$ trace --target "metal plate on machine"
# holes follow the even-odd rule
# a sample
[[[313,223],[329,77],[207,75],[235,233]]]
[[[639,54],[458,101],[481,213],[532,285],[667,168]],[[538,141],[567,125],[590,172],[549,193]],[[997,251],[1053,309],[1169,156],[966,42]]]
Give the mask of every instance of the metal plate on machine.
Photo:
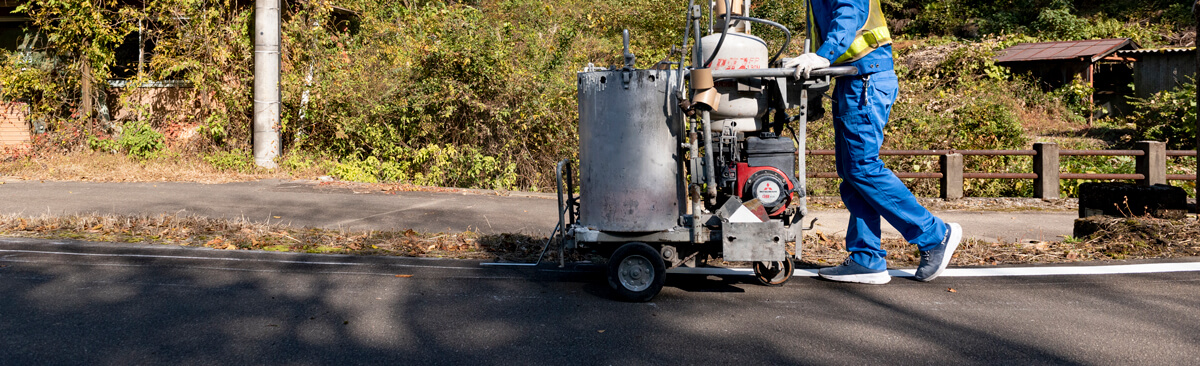
[[[673,70],[610,70],[578,73],[580,188],[579,222],[583,225],[601,231],[624,232],[649,232],[669,230],[678,224],[686,189],[680,176],[682,160],[679,151],[681,123],[677,100],[671,90],[678,85],[677,72]]]
[[[777,220],[758,223],[754,222],[722,222],[722,230],[723,258],[728,261],[783,261],[786,257],[786,236],[784,224]]]

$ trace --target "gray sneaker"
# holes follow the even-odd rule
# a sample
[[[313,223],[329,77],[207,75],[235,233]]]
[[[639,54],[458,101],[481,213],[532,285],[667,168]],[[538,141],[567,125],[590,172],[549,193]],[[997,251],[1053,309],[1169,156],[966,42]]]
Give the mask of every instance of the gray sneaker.
[[[929,281],[939,276],[948,265],[954,252],[961,241],[962,235],[962,229],[960,225],[956,223],[949,223],[947,226],[947,232],[942,242],[936,247],[930,250],[920,252],[921,258],[920,263],[915,273],[915,278],[920,281]]]
[[[822,268],[818,271],[818,275],[823,278],[834,281],[873,284],[887,284],[891,279],[886,270],[880,271],[872,270],[860,265],[848,257],[841,266]]]

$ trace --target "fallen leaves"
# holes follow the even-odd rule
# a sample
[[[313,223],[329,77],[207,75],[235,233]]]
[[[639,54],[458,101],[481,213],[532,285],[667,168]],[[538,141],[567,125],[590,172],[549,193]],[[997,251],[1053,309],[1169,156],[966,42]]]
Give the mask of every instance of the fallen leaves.
[[[947,288],[947,292],[953,293],[957,293],[958,291],[956,289],[952,288]]]
[[[258,250],[405,256],[522,261],[532,260],[539,252],[545,239],[521,235],[498,235],[481,237],[473,232],[451,233],[423,233],[410,229],[402,231],[355,231],[292,227],[284,225],[256,223],[241,219],[219,219],[178,215],[136,216],[114,215],[81,215],[28,217],[12,215],[0,215],[0,235],[8,235],[37,238],[70,239],[104,242],[147,243],[205,247],[222,250]]]
[[[1035,240],[1012,242],[990,242],[966,238],[952,257],[951,266],[980,266],[1010,264],[1051,263],[1120,259],[1161,258],[1200,256],[1200,228],[1195,219],[1179,220],[1169,220],[1150,218],[1094,218],[1100,231],[1086,238],[1059,241],[1047,240]],[[829,265],[843,262],[848,254],[844,249],[845,241],[843,237],[826,234],[814,229],[804,237],[803,256],[804,262],[815,265]],[[884,238],[882,245],[888,253],[886,260],[889,267],[915,267],[920,260],[917,248],[901,239]]]
[[[414,276],[411,274],[398,274],[393,277],[402,278],[410,278]]]
[[[410,229],[399,231],[356,231],[293,227],[276,224],[269,225],[240,219],[232,220],[175,215],[137,216],[111,215],[26,216],[0,215],[0,235],[37,238],[68,239],[104,242],[148,243],[206,247],[223,250],[261,250],[420,257],[437,257],[531,262],[537,258],[546,244],[546,237],[517,234],[481,235],[473,232],[451,233],[423,233]],[[1200,227],[1194,219],[1168,220],[1145,218],[1112,218],[1098,223],[1104,230],[1086,238],[1061,241],[1037,241],[993,243],[968,239],[962,243],[952,259],[952,265],[988,265],[1061,262],[1134,258],[1163,258],[1200,255]],[[815,230],[804,238],[803,257],[807,263],[826,265],[841,263],[846,257],[843,238]],[[916,248],[900,239],[885,239],[883,243],[889,267],[914,267],[920,258]],[[553,257],[557,252],[552,250],[547,253]]]

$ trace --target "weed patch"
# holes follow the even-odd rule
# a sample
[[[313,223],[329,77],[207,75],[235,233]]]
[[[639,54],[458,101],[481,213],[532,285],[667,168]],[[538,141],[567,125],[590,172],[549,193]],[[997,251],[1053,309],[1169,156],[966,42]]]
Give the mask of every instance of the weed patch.
[[[258,250],[284,252],[453,258],[529,262],[535,261],[544,248],[547,237],[516,234],[481,235],[472,232],[454,233],[421,233],[413,231],[355,231],[303,228],[254,223],[243,220],[230,220],[171,215],[147,216],[88,215],[27,217],[9,215],[0,217],[0,236],[191,246],[227,250]],[[1118,259],[1165,258],[1200,255],[1200,227],[1195,220],[1165,220],[1149,218],[1093,218],[1100,230],[1086,238],[1069,238],[1065,240],[1016,243],[964,240],[952,261],[953,266],[979,266],[1009,264],[1053,263]],[[838,264],[845,260],[844,238],[817,232],[808,232],[804,240],[802,256],[804,264],[822,266]],[[911,268],[919,263],[918,249],[899,239],[884,239],[889,268]],[[547,260],[554,260],[555,250],[549,250]]]
[[[1087,220],[1098,228],[1095,233],[1084,238],[1068,237],[1061,241],[1003,242],[996,243],[971,239],[964,240],[952,259],[951,266],[981,266],[1011,264],[1040,264],[1088,261],[1186,257],[1200,256],[1200,226],[1194,218],[1183,220],[1167,220],[1151,218],[1128,218],[1092,217]],[[816,232],[805,237],[803,261],[808,264],[823,266],[840,264],[849,255],[844,250],[844,238]],[[900,239],[883,239],[883,248],[888,251],[887,261],[890,268],[912,268],[920,262],[917,248]]]
[[[141,216],[99,215],[84,215],[27,217],[8,215],[0,217],[0,236],[133,243],[203,247],[226,250],[257,250],[333,254],[378,255],[519,261],[533,261],[540,252],[545,239],[522,235],[480,235],[472,232],[452,233],[421,233],[410,230],[398,231],[354,231],[313,228],[303,228],[255,223],[244,220],[232,220],[173,215]]]

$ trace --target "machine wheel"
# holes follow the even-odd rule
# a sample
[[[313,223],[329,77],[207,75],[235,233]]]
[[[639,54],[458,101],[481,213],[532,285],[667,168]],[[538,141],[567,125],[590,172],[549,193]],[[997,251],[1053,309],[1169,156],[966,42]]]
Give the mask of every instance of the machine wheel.
[[[782,261],[768,262],[753,262],[753,268],[756,279],[762,284],[766,286],[781,286],[787,282],[792,276],[794,272],[794,265],[790,258],[786,258]]]
[[[609,259],[607,276],[609,284],[614,290],[619,298],[634,302],[645,302],[651,300],[661,289],[665,281],[666,270],[663,259],[657,250],[644,243],[632,242],[623,245],[617,249]]]

